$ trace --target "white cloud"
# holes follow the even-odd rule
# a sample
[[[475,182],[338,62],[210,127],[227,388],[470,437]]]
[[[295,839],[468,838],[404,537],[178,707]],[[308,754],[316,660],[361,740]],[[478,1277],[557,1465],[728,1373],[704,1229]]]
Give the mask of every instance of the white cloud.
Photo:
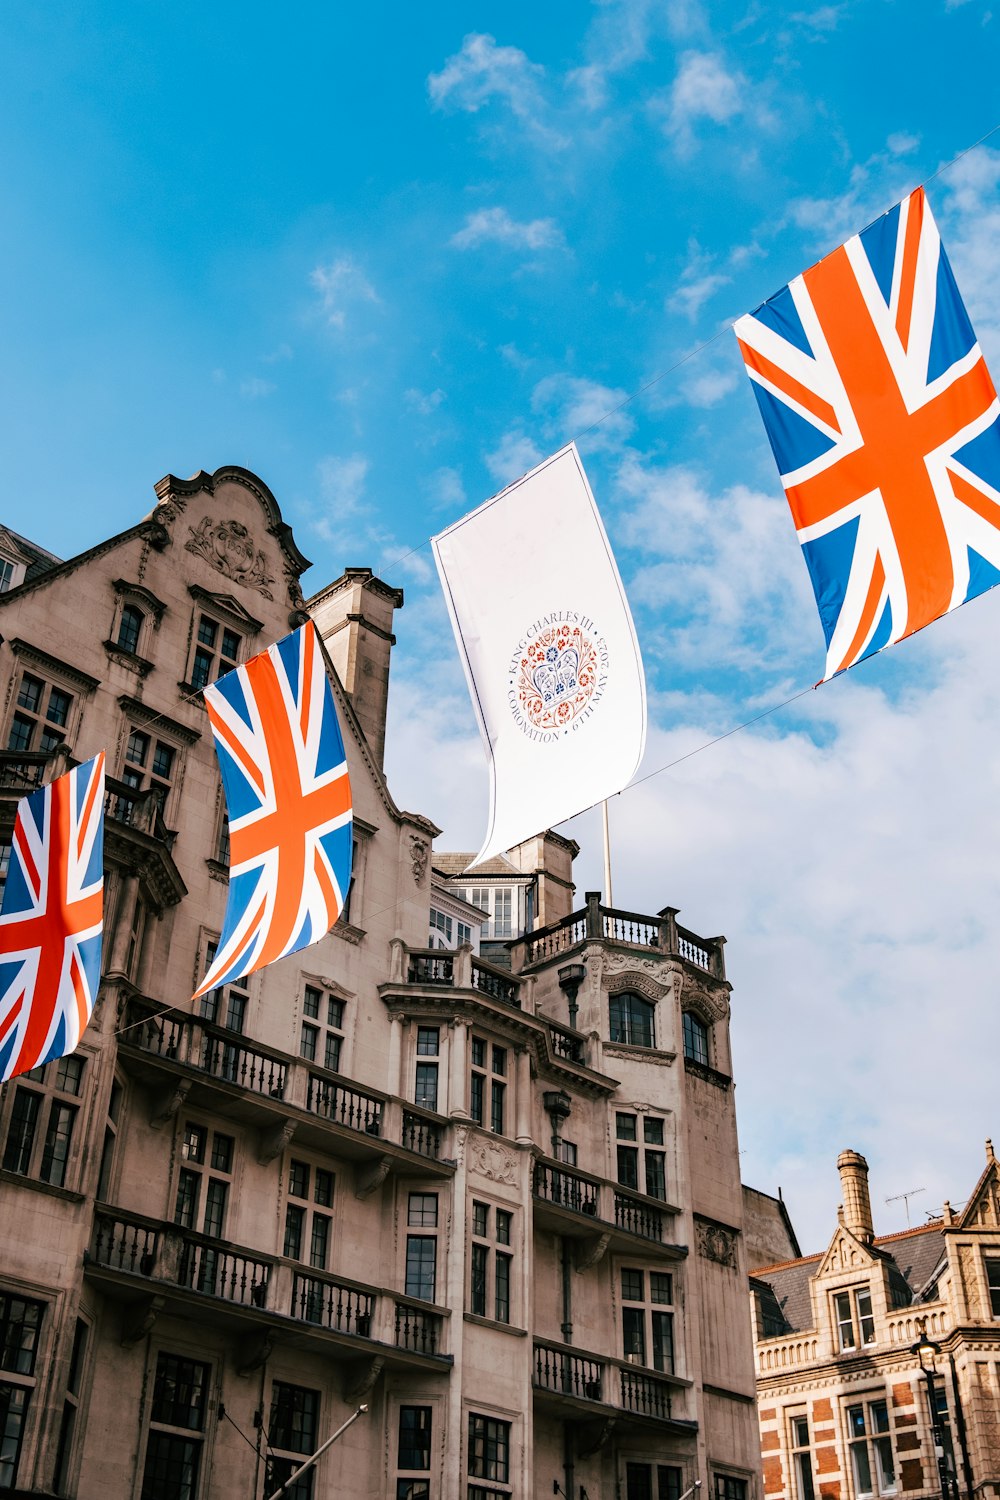
[[[451,237],[450,243],[453,247],[464,250],[473,248],[486,243],[496,243],[513,249],[542,250],[563,248],[565,243],[563,233],[553,218],[541,218],[525,222],[514,220],[504,207],[492,207],[478,210],[468,215],[463,228]]]
[[[429,76],[428,87],[432,102],[438,107],[450,107],[475,114],[491,103],[498,102],[505,106],[528,134],[551,147],[563,148],[570,140],[548,123],[549,107],[542,85],[546,71],[516,47],[498,45],[493,35],[473,33],[465,37],[460,52],[449,58],[440,72]]]
[[[536,466],[545,456],[532,439],[521,430],[513,429],[504,434],[494,449],[483,456],[488,470],[499,485],[506,486]]]
[[[826,4],[809,11],[801,11],[793,13],[788,17],[790,21],[797,24],[816,35],[824,35],[832,33],[837,27],[846,7],[842,4]]]
[[[705,121],[724,126],[743,113],[746,107],[749,84],[742,74],[730,70],[721,54],[689,50],[681,55],[677,74],[667,97],[665,127],[677,150],[682,153],[692,150],[698,125]]]
[[[732,278],[723,272],[707,272],[699,275],[695,269],[684,273],[680,284],[667,300],[667,309],[678,312],[693,321],[697,316],[703,306],[718,290],[731,283]]]
[[[588,434],[588,446],[592,449],[620,446],[633,431],[635,421],[628,410],[616,410],[629,395],[624,389],[609,387],[588,378],[561,373],[542,378],[533,389],[531,401],[532,410],[542,415],[546,432],[556,444],[562,445],[598,424],[594,431]]]
[[[689,405],[699,408],[710,408],[716,405],[738,387],[738,378],[735,372],[709,369],[700,371],[681,382],[681,391],[684,399]]]
[[[427,481],[426,488],[435,509],[456,509],[467,505],[466,495],[460,471],[452,466],[443,466],[432,472]]]
[[[426,416],[433,414],[447,397],[442,389],[438,388],[430,392],[425,392],[415,388],[411,388],[404,392],[403,399],[406,406],[412,411],[419,415]]]
[[[913,152],[920,145],[921,137],[910,132],[896,132],[889,135],[886,142],[887,148],[893,155],[905,155]]]
[[[319,295],[321,309],[329,325],[339,329],[344,327],[349,311],[360,304],[379,304],[380,298],[362,270],[350,256],[342,255],[325,265],[317,266],[310,275],[310,283]]]

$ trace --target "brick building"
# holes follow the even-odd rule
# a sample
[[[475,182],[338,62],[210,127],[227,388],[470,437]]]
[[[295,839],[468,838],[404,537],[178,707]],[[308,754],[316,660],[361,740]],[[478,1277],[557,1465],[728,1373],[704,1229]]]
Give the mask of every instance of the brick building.
[[[753,1270],[750,1283],[756,1344],[758,1401],[765,1496],[779,1500],[862,1500],[869,1496],[995,1497],[1000,1494],[1000,1167],[987,1141],[985,1169],[963,1210],[955,1213],[947,1202],[940,1219],[885,1237],[874,1235],[865,1158],[849,1150],[838,1159],[843,1201],[836,1230],[825,1253],[787,1259]]]

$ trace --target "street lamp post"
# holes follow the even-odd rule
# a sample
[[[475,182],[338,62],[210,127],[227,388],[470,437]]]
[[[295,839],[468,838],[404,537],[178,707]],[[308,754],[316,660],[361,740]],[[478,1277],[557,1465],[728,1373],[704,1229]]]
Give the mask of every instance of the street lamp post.
[[[948,1500],[954,1493],[957,1499],[957,1486],[954,1490],[946,1459],[942,1430],[937,1409],[935,1385],[936,1378],[935,1357],[941,1353],[940,1345],[930,1338],[926,1329],[926,1318],[919,1321],[921,1331],[920,1338],[911,1348],[911,1353],[917,1356],[926,1385],[929,1417],[931,1426],[932,1441],[937,1464],[942,1500]]]

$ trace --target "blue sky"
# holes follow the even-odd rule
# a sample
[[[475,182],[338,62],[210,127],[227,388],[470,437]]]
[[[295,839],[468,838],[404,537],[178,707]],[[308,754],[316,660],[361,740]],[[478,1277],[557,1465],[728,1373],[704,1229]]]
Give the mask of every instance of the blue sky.
[[[820,677],[823,637],[763,431],[727,325],[996,125],[997,21],[977,0],[855,0],[809,7],[690,0],[339,6],[53,4],[5,16],[3,300],[0,330],[6,522],[66,556],[148,511],[159,476],[243,463],[272,486],[320,585],[348,565],[370,565],[407,592],[393,665],[391,782],[398,799],[444,825],[443,846],[477,848],[487,811],[485,770],[425,539],[573,436],[577,438],[633,604],[650,680],[649,772]],[[978,1176],[993,1087],[999,709],[991,699],[998,600],[990,596],[772,718],[618,799],[612,808],[616,903],[648,912],[671,902],[696,931],[728,933],[744,1176],[758,1187],[783,1190],[809,1247],[833,1230],[838,1150],[851,1145],[869,1155],[880,1228],[903,1227],[887,1195],[924,1185],[910,1212],[961,1201]],[[1000,375],[1000,302],[993,265],[1000,226],[1000,135],[930,182],[929,196],[988,360]],[[593,815],[577,821],[579,888],[601,885],[599,827]],[[642,396],[593,427],[624,398],[655,379]]]

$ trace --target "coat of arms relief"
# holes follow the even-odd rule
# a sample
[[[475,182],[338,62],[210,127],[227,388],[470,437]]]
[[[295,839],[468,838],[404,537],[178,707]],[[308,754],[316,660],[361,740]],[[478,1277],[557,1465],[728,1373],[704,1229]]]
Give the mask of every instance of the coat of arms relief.
[[[257,545],[247,527],[234,519],[214,523],[209,516],[205,516],[198,527],[190,527],[190,539],[185,545],[186,549],[203,558],[226,578],[258,591],[269,600],[274,599],[269,587],[275,578],[268,573],[265,554]]]

